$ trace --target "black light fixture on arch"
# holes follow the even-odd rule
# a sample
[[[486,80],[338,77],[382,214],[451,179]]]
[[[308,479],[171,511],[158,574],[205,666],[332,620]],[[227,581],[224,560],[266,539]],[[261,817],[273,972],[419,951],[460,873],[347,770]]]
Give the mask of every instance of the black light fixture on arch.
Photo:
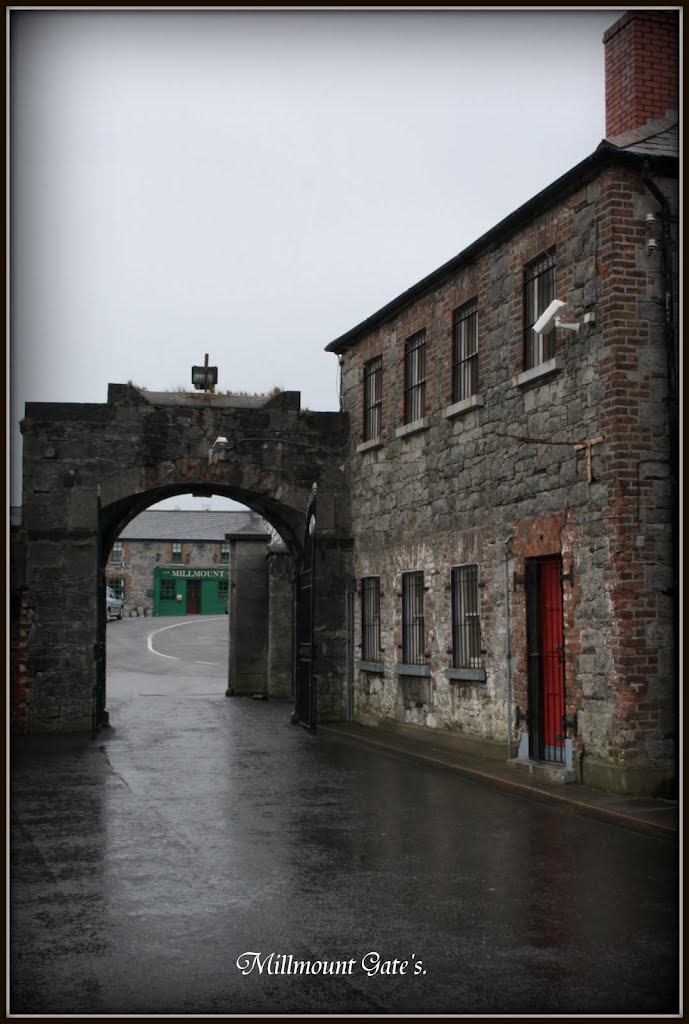
[[[208,366],[209,355],[205,354],[204,366],[192,366],[191,380],[193,385],[196,390],[202,390],[206,392],[212,392],[217,384],[218,378],[218,366]]]

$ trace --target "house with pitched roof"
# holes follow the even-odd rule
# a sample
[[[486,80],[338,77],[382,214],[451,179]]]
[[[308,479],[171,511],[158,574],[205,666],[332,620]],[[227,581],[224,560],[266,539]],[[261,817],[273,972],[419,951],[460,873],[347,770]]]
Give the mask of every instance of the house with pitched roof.
[[[607,136],[594,152],[455,257],[326,347],[340,358],[342,408],[350,413],[353,430],[350,471],[355,565],[354,717],[450,731],[503,750],[514,767],[621,790],[655,793],[672,790],[677,767],[678,449],[678,12],[635,9],[624,14],[605,34]]]
[[[259,515],[249,510],[229,511],[192,511],[149,509],[130,522],[114,543],[106,569],[107,584],[124,600],[124,614],[151,614],[155,616],[198,614],[218,615],[227,611],[232,567],[236,562],[237,547],[254,552],[259,565],[266,566],[266,550],[275,533]]]

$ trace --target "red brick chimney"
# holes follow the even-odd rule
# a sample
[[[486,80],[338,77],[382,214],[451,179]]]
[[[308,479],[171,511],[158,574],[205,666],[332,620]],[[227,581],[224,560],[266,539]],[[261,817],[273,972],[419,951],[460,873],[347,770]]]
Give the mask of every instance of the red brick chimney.
[[[606,137],[610,138],[645,125],[648,119],[664,118],[668,109],[678,113],[678,11],[632,9],[625,14],[604,33],[606,94]]]

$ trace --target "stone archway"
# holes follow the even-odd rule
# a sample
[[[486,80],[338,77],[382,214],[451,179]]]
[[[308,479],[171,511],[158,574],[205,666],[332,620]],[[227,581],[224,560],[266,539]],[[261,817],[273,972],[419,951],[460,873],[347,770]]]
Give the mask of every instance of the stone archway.
[[[347,414],[301,412],[298,393],[287,392],[264,398],[144,392],[129,385],[109,385],[107,405],[28,403],[24,420],[23,532],[26,554],[26,590],[29,612],[25,722],[26,732],[88,731],[93,723],[95,664],[99,651],[104,558],[123,526],[150,504],[178,493],[221,494],[251,506],[277,528],[295,557],[300,555],[303,518],[314,482],[318,484],[320,509],[317,554],[320,578],[314,643],[321,718],[340,718],[344,709],[345,584],[350,574],[351,542],[348,492],[342,466],[350,432]],[[225,462],[212,464],[208,451],[218,435],[227,438]]]
[[[128,472],[103,483],[101,490],[110,496],[124,493],[123,497],[101,507],[101,534],[99,568],[103,584],[110,548],[128,523],[146,509],[164,499],[190,493],[202,497],[214,495],[233,499],[263,514],[284,542],[285,551],[269,545],[265,538],[230,540],[228,560],[231,600],[229,604],[229,662],[227,666],[227,696],[262,695],[285,698],[293,693],[294,593],[295,579],[302,548],[291,529],[292,514],[289,508],[222,483],[222,471],[214,467],[213,480],[209,483],[208,472],[184,459],[182,465],[162,464],[154,475],[148,469],[145,476],[156,484],[151,490],[125,494],[132,481]],[[101,713],[106,710],[106,622],[97,616],[97,635],[99,662],[96,669],[97,685],[103,696],[97,699]],[[171,485],[171,480],[185,481]]]

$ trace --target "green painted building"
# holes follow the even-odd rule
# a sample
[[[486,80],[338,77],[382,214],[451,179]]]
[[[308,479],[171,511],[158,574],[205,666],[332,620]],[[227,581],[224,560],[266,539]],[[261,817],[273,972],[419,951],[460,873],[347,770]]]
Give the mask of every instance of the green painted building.
[[[106,569],[107,584],[123,599],[125,615],[179,616],[184,615],[215,615],[227,613],[231,589],[231,553],[235,550],[234,565],[238,562],[236,555],[237,546],[270,543],[273,531],[259,515],[250,510],[224,511],[197,511],[154,509],[143,512],[127,525],[113,546]]]
[[[229,568],[190,567],[158,566],[154,570],[153,615],[208,614],[221,614],[227,611],[229,587]]]

